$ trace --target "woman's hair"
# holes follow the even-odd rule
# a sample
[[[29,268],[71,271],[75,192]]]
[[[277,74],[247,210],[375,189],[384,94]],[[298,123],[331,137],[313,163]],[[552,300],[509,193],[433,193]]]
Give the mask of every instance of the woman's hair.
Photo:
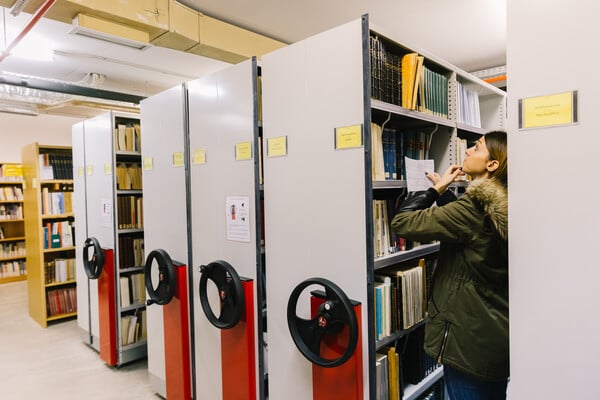
[[[485,143],[489,153],[489,159],[498,161],[499,165],[495,171],[490,172],[489,177],[499,182],[507,188],[507,134],[503,131],[494,131],[487,133],[484,137]]]

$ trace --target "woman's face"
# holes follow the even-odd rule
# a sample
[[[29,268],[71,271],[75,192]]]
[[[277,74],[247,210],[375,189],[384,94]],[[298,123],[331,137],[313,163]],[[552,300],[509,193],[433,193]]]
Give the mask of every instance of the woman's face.
[[[490,162],[489,159],[489,153],[485,143],[484,137],[481,137],[474,145],[466,150],[466,156],[463,162],[462,171],[475,179],[476,178],[486,177],[488,174],[488,170]]]

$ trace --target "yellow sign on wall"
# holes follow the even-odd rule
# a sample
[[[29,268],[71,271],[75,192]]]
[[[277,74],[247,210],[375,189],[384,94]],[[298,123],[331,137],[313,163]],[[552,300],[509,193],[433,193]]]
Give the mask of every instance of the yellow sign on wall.
[[[235,148],[235,160],[237,161],[246,160],[250,160],[252,157],[252,147],[251,142],[243,142],[239,143],[236,143]]]
[[[192,163],[194,165],[201,165],[206,163],[206,151],[204,147],[202,147],[193,150]]]
[[[173,166],[176,167],[180,167],[184,166],[184,156],[183,152],[174,152],[173,155]]]
[[[267,153],[268,157],[274,157],[283,156],[287,155],[287,136],[282,136],[280,137],[268,138],[267,143]]]
[[[544,96],[533,97],[519,100],[519,129],[523,129],[555,126],[572,124],[577,122],[577,91],[567,92]]]

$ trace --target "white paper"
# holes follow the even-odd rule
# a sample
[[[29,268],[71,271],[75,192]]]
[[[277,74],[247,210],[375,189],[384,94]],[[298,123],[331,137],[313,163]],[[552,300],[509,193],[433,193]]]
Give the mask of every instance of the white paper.
[[[101,226],[106,227],[112,227],[113,220],[112,215],[112,201],[109,199],[101,199]]]
[[[432,187],[432,182],[426,177],[426,173],[430,173],[434,171],[434,160],[416,160],[406,157],[405,158],[405,166],[407,181],[407,190],[410,192],[427,190],[430,187]]]
[[[226,216],[227,240],[246,242],[250,242],[250,223],[249,219],[250,211],[249,196],[226,196]]]

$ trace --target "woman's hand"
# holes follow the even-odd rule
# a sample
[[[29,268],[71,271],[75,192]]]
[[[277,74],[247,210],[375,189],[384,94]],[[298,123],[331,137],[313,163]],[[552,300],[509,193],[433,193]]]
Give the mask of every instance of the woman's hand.
[[[442,176],[435,172],[429,173],[426,174],[427,178],[433,183],[433,188],[440,194],[444,193],[447,189],[450,184],[455,181],[458,176],[464,175],[461,166],[457,165],[452,165],[446,170]]]

